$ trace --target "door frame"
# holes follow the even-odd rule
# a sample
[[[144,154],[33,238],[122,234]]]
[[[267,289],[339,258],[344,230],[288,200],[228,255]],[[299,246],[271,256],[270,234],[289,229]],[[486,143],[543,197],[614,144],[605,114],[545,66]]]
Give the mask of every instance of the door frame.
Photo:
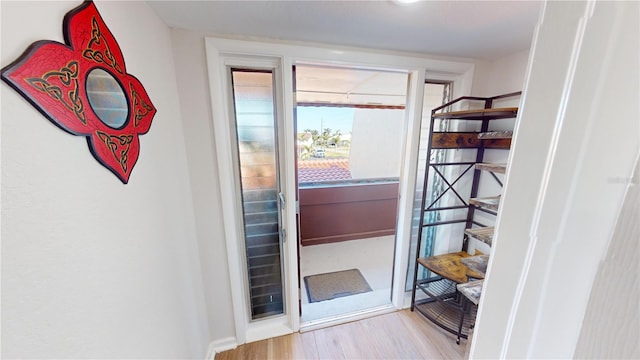
[[[402,162],[391,300],[394,307],[400,309],[408,307],[404,287],[407,274],[413,194],[416,170],[425,78],[454,81],[454,97],[470,93],[474,70],[474,62],[470,61],[436,59],[425,56],[409,56],[332,46],[318,47],[206,37],[205,44],[216,147],[221,200],[223,204],[232,204],[237,207],[237,198],[234,192],[236,181],[233,170],[236,166],[232,154],[229,116],[232,109],[229,97],[226,69],[229,64],[260,67],[260,61],[270,61],[280,69],[276,75],[277,109],[283,121],[284,154],[280,154],[282,190],[286,199],[291,200],[283,210],[283,227],[287,233],[288,240],[282,245],[285,306],[285,315],[251,322],[247,309],[246,272],[243,266],[244,262],[240,228],[242,224],[236,211],[224,211],[223,215],[236,337],[236,343],[241,344],[295,332],[300,329],[300,318],[298,314],[298,273],[296,213],[294,203],[296,196],[295,177],[296,139],[294,135],[294,96],[291,85],[293,80],[292,66],[300,63],[344,66],[387,71],[406,71],[409,75],[405,128],[403,133],[407,134],[403,142],[403,158]]]

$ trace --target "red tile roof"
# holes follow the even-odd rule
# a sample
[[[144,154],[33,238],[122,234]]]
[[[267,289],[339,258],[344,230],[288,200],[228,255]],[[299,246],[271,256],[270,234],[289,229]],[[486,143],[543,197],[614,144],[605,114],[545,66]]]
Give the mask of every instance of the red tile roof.
[[[307,183],[340,180],[350,180],[352,177],[349,167],[349,163],[348,159],[314,159],[310,160],[301,160],[298,164],[298,181],[301,183]]]

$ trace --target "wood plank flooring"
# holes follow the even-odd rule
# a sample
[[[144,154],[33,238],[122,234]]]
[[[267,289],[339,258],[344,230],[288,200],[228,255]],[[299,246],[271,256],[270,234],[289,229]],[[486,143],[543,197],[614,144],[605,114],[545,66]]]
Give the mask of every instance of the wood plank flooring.
[[[259,359],[413,359],[463,359],[468,341],[462,339],[460,345],[456,345],[454,336],[445,332],[417,313],[405,310],[345,324],[303,333],[297,333],[242,345],[233,350],[217,353],[214,360]]]

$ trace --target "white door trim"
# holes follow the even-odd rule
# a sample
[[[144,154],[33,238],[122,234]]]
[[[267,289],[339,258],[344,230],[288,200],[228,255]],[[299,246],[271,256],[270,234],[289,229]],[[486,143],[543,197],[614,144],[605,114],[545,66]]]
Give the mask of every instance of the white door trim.
[[[470,93],[474,65],[471,61],[447,60],[416,56],[399,55],[338,47],[320,46],[315,47],[263,42],[233,40],[208,37],[205,41],[212,109],[221,192],[221,201],[228,206],[237,202],[233,189],[236,181],[232,170],[235,166],[232,154],[231,131],[229,123],[230,105],[226,91],[225,57],[245,56],[249,59],[267,57],[278,59],[281,69],[283,87],[277,88],[282,96],[282,114],[284,122],[284,134],[293,134],[294,128],[292,87],[285,84],[292,84],[292,65],[298,63],[316,63],[384,70],[407,71],[410,75],[410,82],[406,116],[407,135],[404,144],[404,156],[401,176],[392,297],[392,304],[399,309],[406,306],[404,292],[407,268],[414,182],[417,165],[417,155],[422,102],[425,77],[436,77],[454,81],[456,93],[461,95]],[[297,268],[297,235],[294,206],[287,206],[283,211],[283,225],[290,239],[283,246],[285,286],[286,315],[252,323],[248,316],[243,261],[243,251],[239,246],[241,220],[235,211],[223,211],[223,218],[237,343],[242,344],[299,330]],[[281,167],[282,191],[287,199],[295,199],[295,137],[284,135],[284,162]]]

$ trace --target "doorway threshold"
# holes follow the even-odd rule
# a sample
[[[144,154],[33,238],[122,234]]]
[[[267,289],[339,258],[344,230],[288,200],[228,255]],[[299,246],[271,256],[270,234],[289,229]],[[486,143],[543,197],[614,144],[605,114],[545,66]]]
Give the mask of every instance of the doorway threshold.
[[[301,333],[329,327],[364,319],[397,311],[399,310],[390,303],[372,308],[371,308],[325,318],[303,322],[301,325],[299,330]]]

